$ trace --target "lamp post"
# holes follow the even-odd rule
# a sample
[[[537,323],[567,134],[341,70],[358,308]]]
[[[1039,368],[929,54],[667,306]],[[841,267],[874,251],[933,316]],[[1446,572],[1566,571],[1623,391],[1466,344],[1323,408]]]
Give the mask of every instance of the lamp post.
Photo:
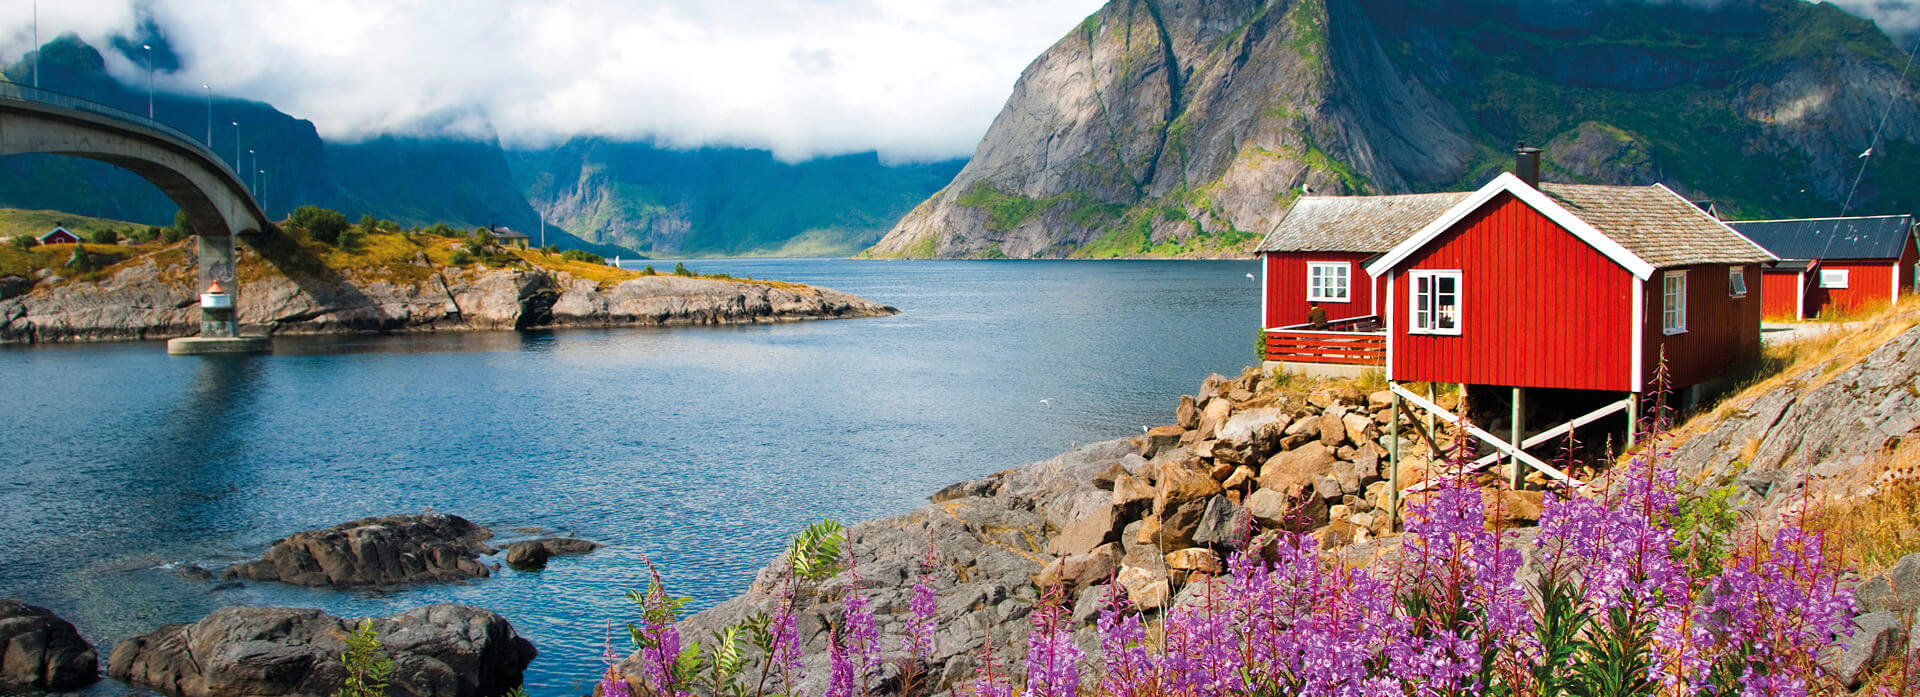
[[[264,198],[261,192],[262,183],[264,182],[266,173],[262,170],[256,170],[256,180],[254,185],[256,201]],[[265,206],[262,202],[262,209],[264,210]]]
[[[145,55],[149,80],[149,104],[148,117],[151,121],[154,117],[154,77],[153,64],[151,54],[151,46],[143,43],[142,47]]]
[[[40,45],[38,41],[37,24],[37,0],[35,0],[33,4],[32,14],[33,18],[33,48],[34,58],[32,64],[32,77],[33,87],[39,88],[38,73],[38,53],[40,49]]]
[[[235,150],[236,156],[233,164],[236,174],[241,165],[240,148],[240,135],[237,120],[230,123],[234,127],[235,141]]]
[[[209,84],[202,84],[206,94],[207,118],[206,144],[209,148],[213,147],[212,141],[213,133],[213,114],[211,106],[211,93]]]
[[[257,163],[257,157],[253,149],[248,149],[247,152],[249,158],[248,162],[252,163],[247,166],[248,170],[253,170],[253,165]]]

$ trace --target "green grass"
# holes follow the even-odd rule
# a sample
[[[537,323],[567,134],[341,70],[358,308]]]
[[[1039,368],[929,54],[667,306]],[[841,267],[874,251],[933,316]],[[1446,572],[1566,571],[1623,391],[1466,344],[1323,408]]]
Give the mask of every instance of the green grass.
[[[85,239],[90,233],[102,230],[114,230],[124,237],[144,234],[150,226],[131,222],[85,216],[50,210],[0,209],[0,238],[9,238],[22,235],[38,237],[57,226],[63,226]]]

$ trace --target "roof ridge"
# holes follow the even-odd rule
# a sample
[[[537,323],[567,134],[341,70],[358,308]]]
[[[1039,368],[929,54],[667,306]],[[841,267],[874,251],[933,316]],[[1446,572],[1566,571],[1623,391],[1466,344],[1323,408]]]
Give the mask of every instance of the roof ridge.
[[[1784,218],[1749,220],[1725,221],[1730,224],[1735,223],[1761,223],[1784,222],[1803,222],[1837,220],[1862,220],[1896,218],[1911,218],[1913,214],[1882,214],[1884,215],[1860,216],[1841,216],[1798,218]]]

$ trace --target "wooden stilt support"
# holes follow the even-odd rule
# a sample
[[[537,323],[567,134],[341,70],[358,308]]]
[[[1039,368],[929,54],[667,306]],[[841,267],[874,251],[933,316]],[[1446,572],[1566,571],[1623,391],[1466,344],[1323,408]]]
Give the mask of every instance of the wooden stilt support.
[[[1387,479],[1389,484],[1387,503],[1390,525],[1398,526],[1398,502],[1400,494],[1400,483],[1401,443],[1400,435],[1401,399],[1398,392],[1392,389],[1398,385],[1390,381],[1390,391],[1392,395],[1389,428],[1389,470]]]
[[[1525,422],[1524,405],[1525,393],[1523,387],[1514,387],[1512,390],[1510,432],[1510,443],[1523,444],[1525,433]],[[1510,488],[1517,491],[1523,488],[1524,482],[1522,463],[1517,456],[1511,459]],[[1524,444],[1519,447],[1524,448]]]
[[[1637,443],[1639,430],[1641,392],[1634,392],[1629,395],[1627,411],[1626,446],[1631,447]]]

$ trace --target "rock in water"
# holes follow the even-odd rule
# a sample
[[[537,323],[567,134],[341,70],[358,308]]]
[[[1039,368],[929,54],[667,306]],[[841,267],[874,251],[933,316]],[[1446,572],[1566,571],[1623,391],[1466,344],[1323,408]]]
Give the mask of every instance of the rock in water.
[[[489,569],[476,558],[495,551],[483,542],[491,537],[491,530],[454,515],[432,513],[365,518],[327,528],[302,532],[275,542],[260,560],[228,566],[223,578],[278,582],[315,587],[357,587],[452,581],[489,576]]]
[[[108,673],[116,679],[158,689],[180,697],[270,696],[325,697],[336,692],[347,673],[340,659],[353,624],[313,609],[228,607],[213,612],[196,623],[167,625],[154,632],[122,641],[111,654]],[[518,635],[503,617],[481,608],[459,605],[431,605],[371,622],[393,668],[388,692],[395,697],[493,697],[521,685],[523,671],[537,653],[531,643]]]
[[[98,678],[97,653],[78,633],[73,625],[58,617],[49,610],[12,599],[0,599],[0,688],[61,691],[94,683]]]
[[[551,556],[558,556],[585,554],[604,546],[596,542],[575,538],[554,538],[550,537],[511,543],[504,546],[505,558],[506,563],[516,569],[531,570],[544,568]]]

